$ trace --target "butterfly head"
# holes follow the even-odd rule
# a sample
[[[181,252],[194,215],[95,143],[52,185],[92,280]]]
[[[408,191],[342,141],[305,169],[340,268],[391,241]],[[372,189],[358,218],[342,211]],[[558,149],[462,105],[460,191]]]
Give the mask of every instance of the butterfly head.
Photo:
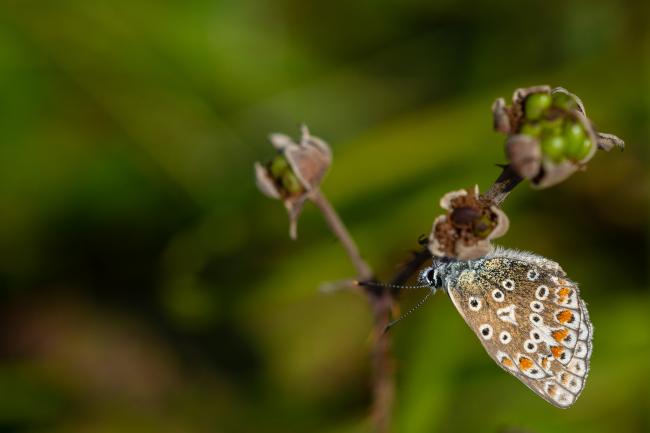
[[[426,268],[421,272],[420,277],[421,282],[429,286],[433,289],[446,289],[447,285],[448,279],[455,271],[456,265],[458,262],[456,259],[448,257],[442,257],[440,258],[434,258],[432,266]]]

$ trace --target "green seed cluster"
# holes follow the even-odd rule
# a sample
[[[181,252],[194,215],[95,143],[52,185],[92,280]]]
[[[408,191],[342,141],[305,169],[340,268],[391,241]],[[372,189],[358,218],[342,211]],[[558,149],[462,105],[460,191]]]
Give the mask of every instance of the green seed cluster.
[[[524,102],[524,121],[520,128],[518,133],[532,136],[540,140],[542,153],[552,161],[558,163],[566,159],[576,162],[586,157],[592,149],[593,144],[581,123],[569,115],[570,110],[577,109],[577,103],[570,95],[563,93],[557,93],[552,96],[548,93],[542,92],[529,95]]]
[[[284,190],[289,195],[294,195],[303,192],[304,188],[293,172],[285,157],[279,153],[271,160],[267,166],[270,173],[276,182],[276,184]]]

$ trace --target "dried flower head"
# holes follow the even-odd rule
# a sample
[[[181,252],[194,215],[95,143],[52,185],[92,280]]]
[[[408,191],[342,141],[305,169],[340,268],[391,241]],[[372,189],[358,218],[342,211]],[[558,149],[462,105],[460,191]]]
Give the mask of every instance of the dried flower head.
[[[290,237],[294,240],[297,236],[297,219],[310,193],[318,188],[331,164],[332,157],[330,148],[326,142],[319,138],[311,135],[306,125],[302,125],[300,142],[296,143],[287,135],[276,133],[270,135],[269,140],[278,152],[267,164],[255,163],[256,183],[261,192],[269,197],[282,200],[289,214],[290,226]]]
[[[447,193],[441,198],[440,206],[448,212],[435,218],[429,238],[428,246],[431,253],[435,256],[455,257],[463,260],[472,259],[485,255],[493,250],[492,240],[502,236],[508,231],[509,221],[505,213],[489,201],[480,197],[477,185],[473,191],[467,190],[454,191]]]
[[[513,104],[507,107],[504,98],[497,99],[492,107],[495,130],[507,134],[506,146],[506,155],[514,170],[521,176],[530,180],[534,187],[544,188],[561,182],[577,171],[583,169],[596,152],[597,148],[608,151],[615,147],[623,148],[624,144],[622,140],[610,134],[597,133],[591,121],[587,118],[583,103],[577,96],[560,87],[552,89],[548,86],[536,86],[516,90],[513,95]]]

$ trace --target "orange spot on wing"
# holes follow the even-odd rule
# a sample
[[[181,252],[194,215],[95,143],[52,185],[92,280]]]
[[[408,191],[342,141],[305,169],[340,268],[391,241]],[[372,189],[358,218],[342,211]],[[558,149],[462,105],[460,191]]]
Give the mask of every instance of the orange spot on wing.
[[[550,348],[552,353],[555,358],[559,358],[564,351],[564,348],[563,348],[559,346],[553,346]]]
[[[562,302],[564,302],[571,292],[571,289],[570,289],[566,287],[563,287],[557,292],[559,300]]]
[[[558,321],[563,324],[568,322],[568,321],[572,319],[573,315],[572,311],[566,310],[562,310],[562,311],[558,313],[556,317],[557,317]]]
[[[522,357],[519,361],[519,365],[520,369],[525,370],[526,370],[530,368],[533,366],[533,363],[531,359],[524,357]]]
[[[541,361],[542,367],[545,369],[547,369],[548,365],[548,358],[543,358]]]
[[[502,364],[503,364],[508,367],[512,367],[513,365],[513,364],[512,360],[506,357],[505,356],[502,360]]]
[[[559,329],[561,330],[554,331],[552,334],[553,338],[557,341],[560,342],[564,340],[568,334],[569,333],[567,329]]]

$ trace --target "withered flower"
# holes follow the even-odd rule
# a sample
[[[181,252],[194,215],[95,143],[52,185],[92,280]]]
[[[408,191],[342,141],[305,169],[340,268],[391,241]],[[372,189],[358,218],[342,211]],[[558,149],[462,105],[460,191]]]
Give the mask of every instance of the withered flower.
[[[453,191],[445,194],[440,201],[440,206],[448,213],[438,216],[435,220],[429,237],[428,248],[434,256],[446,256],[466,260],[481,257],[493,250],[492,240],[502,236],[506,233],[509,227],[509,220],[505,213],[489,201],[484,199],[479,194],[477,185],[473,191],[467,190]]]
[[[597,148],[608,151],[616,147],[624,148],[624,142],[619,138],[610,134],[598,133],[588,118],[582,101],[575,95],[560,87],[552,89],[548,86],[535,86],[527,88],[518,89],[514,92],[512,105],[507,107],[504,98],[497,99],[492,106],[494,126],[495,130],[509,135],[506,141],[506,155],[513,169],[521,176],[530,180],[534,187],[543,188],[554,185],[564,180],[576,171],[584,169],[596,152]]]
[[[306,125],[302,125],[300,142],[296,143],[287,135],[276,133],[270,135],[269,140],[277,151],[275,157],[267,164],[255,163],[256,181],[259,190],[269,197],[282,200],[288,212],[290,223],[290,237],[295,240],[297,236],[297,219],[309,195],[318,188],[331,163],[332,157],[329,145],[321,139],[310,134]]]

